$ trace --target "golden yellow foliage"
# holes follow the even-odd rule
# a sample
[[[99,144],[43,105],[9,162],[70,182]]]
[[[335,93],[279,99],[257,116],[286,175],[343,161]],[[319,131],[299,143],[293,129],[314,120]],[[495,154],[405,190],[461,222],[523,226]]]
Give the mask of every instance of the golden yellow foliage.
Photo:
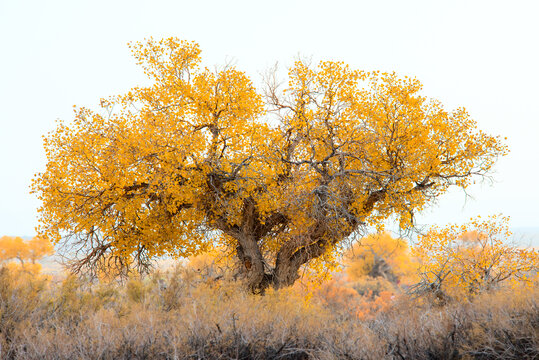
[[[508,217],[492,216],[485,220],[478,217],[463,225],[451,225],[443,228],[433,227],[425,234],[420,237],[418,242],[413,249],[413,253],[421,260],[419,289],[433,293],[443,300],[451,297],[460,298],[467,298],[483,292],[497,288],[503,283],[510,283],[531,286],[536,279],[539,268],[539,252],[534,249],[524,249],[508,243],[511,234],[508,228]]]
[[[29,255],[29,248],[28,243],[24,241],[21,237],[15,237],[3,236],[0,240],[0,261],[6,261],[14,259],[19,261],[22,265]]]
[[[4,262],[13,270],[18,267],[11,260],[16,260],[21,269],[36,274],[41,271],[41,265],[35,262],[38,260],[54,253],[54,247],[46,238],[40,237],[35,237],[28,241],[26,241],[20,237],[4,236],[0,238],[0,263]]]
[[[374,277],[382,277],[394,283],[403,284],[410,284],[415,282],[417,270],[419,263],[412,258],[409,247],[406,241],[402,239],[392,237],[388,232],[369,235],[361,239],[349,250],[345,253],[344,258],[347,273],[351,281],[356,281],[367,276]]]
[[[54,252],[54,248],[50,241],[43,237],[35,237],[27,242],[28,248],[28,259],[34,264],[38,260],[46,256],[52,255]]]
[[[418,80],[389,73],[355,71],[342,62],[322,61],[314,68],[299,60],[290,68],[288,86],[280,88],[271,79],[260,92],[244,73],[230,66],[214,71],[202,66],[199,46],[195,43],[171,38],[131,44],[134,56],[154,84],[135,88],[123,95],[101,100],[100,112],[76,107],[74,121],[61,123],[43,140],[48,161],[46,170],[35,178],[32,188],[42,202],[40,234],[55,241],[70,241],[82,256],[78,267],[90,266],[103,256],[132,258],[135,265],[144,265],[157,256],[189,257],[204,252],[217,241],[233,250],[243,265],[248,286],[256,293],[270,286],[279,288],[294,283],[302,266],[319,260],[318,267],[331,262],[340,242],[366,225],[379,225],[392,214],[398,217],[402,228],[411,226],[414,214],[453,185],[465,188],[475,177],[488,173],[496,159],[508,151],[500,139],[483,133],[463,108],[447,112],[439,102],[420,96],[421,84]]]

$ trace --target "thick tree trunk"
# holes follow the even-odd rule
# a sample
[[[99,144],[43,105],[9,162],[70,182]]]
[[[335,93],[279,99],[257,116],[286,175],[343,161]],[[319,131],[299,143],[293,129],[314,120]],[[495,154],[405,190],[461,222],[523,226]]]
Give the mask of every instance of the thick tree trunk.
[[[237,255],[243,268],[244,277],[247,286],[252,293],[257,294],[264,294],[265,290],[271,287],[278,289],[293,285],[299,277],[298,273],[301,266],[309,260],[319,256],[324,253],[325,248],[316,246],[310,247],[305,247],[298,250],[293,246],[293,242],[286,243],[280,251],[274,268],[270,268],[265,262],[261,253],[258,243],[254,237],[248,234],[243,234],[245,235],[238,238]],[[291,251],[283,251],[288,247]]]
[[[310,228],[306,230],[304,235],[291,238],[283,244],[276,255],[275,267],[271,268],[264,260],[260,247],[260,240],[271,230],[273,226],[288,222],[287,218],[281,214],[276,213],[263,225],[259,222],[257,210],[252,199],[245,200],[242,224],[234,229],[226,228],[226,222],[223,222],[223,229],[237,240],[238,244],[236,249],[238,258],[242,265],[247,285],[250,291],[256,294],[263,294],[266,289],[270,287],[278,289],[293,285],[299,277],[299,271],[302,266],[310,261],[319,257],[338,243],[350,235],[363,220],[352,217],[347,217],[348,225],[344,228],[336,229],[331,220],[327,218],[324,206],[326,196],[322,190],[318,195],[321,203],[318,221]],[[370,194],[364,205],[365,214],[369,214],[373,210],[374,204],[385,196],[385,190],[379,190]]]
[[[255,294],[264,294],[265,290],[271,287],[278,289],[284,288],[293,285],[300,276],[299,271],[302,265],[313,259],[317,258],[325,253],[328,244],[322,239],[315,241],[306,242],[306,240],[300,241],[299,239],[291,240],[283,245],[278,254],[274,268],[269,268],[265,262],[259,249],[259,245],[254,237],[246,234],[238,239],[237,255],[242,265],[245,278],[248,287],[251,292]],[[307,245],[301,246],[302,243]]]
[[[275,275],[272,284],[275,289],[278,289],[290,286],[294,284],[296,280],[300,277],[298,273],[300,266],[294,266],[296,265],[289,262],[285,264],[281,263],[275,270]]]
[[[239,236],[238,240],[237,255],[244,269],[247,285],[251,292],[256,293],[263,293],[267,286],[266,282],[267,282],[263,257],[260,251],[256,238],[252,234],[244,233]]]
[[[277,289],[293,285],[295,281],[299,278],[299,271],[302,265],[313,259],[317,258],[325,253],[326,249],[324,239],[318,239],[320,240],[310,242],[306,245],[302,247],[294,247],[294,242],[292,241],[284,245],[279,252],[276,263],[273,285]]]

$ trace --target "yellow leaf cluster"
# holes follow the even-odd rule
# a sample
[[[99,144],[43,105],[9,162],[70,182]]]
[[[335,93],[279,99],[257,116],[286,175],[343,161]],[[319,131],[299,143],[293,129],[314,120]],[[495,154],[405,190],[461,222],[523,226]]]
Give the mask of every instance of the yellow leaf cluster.
[[[405,240],[398,238],[393,238],[389,233],[385,232],[370,235],[361,239],[349,250],[344,255],[344,261],[349,279],[352,281],[357,281],[365,277],[382,277],[394,283],[410,285],[416,281],[416,275],[419,264],[412,256],[408,244]]]

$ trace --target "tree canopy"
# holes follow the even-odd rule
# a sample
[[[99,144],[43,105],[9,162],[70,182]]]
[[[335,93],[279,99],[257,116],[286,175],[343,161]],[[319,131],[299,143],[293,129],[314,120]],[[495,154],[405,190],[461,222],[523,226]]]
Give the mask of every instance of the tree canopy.
[[[201,51],[196,43],[171,38],[130,44],[134,55],[153,85],[135,88],[123,95],[101,100],[101,111],[76,107],[73,122],[59,122],[56,129],[45,137],[46,170],[36,176],[32,187],[42,201],[40,234],[69,245],[79,255],[73,265],[76,270],[89,269],[103,257],[112,256],[127,265],[145,266],[155,255],[188,256],[199,253],[218,242],[231,248],[241,264],[249,288],[257,293],[270,286],[278,288],[292,284],[298,277],[298,269],[314,260],[332,256],[342,242],[368,225],[378,225],[394,214],[404,229],[413,225],[413,216],[453,185],[465,188],[477,177],[487,175],[498,156],[505,154],[506,148],[499,138],[482,133],[463,107],[449,112],[439,102],[420,95],[422,84],[416,79],[389,73],[355,70],[342,62],[322,61],[316,67],[298,59],[288,71],[288,81],[280,85],[277,74],[269,73],[261,90],[257,89],[246,74],[232,66],[211,70],[201,65]]]

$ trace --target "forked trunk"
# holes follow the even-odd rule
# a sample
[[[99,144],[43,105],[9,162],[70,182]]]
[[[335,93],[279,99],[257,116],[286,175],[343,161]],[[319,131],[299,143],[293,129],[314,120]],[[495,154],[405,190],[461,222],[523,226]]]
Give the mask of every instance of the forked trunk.
[[[238,256],[244,267],[245,273],[245,278],[250,291],[256,294],[264,294],[265,290],[271,287],[278,289],[284,288],[293,285],[300,276],[299,271],[302,266],[310,260],[318,257],[325,252],[325,247],[318,243],[315,243],[305,247],[297,249],[287,247],[290,243],[284,245],[279,252],[276,261],[275,267],[271,268],[265,263],[256,242],[243,239],[238,247]],[[252,246],[248,247],[241,244],[249,244]]]

